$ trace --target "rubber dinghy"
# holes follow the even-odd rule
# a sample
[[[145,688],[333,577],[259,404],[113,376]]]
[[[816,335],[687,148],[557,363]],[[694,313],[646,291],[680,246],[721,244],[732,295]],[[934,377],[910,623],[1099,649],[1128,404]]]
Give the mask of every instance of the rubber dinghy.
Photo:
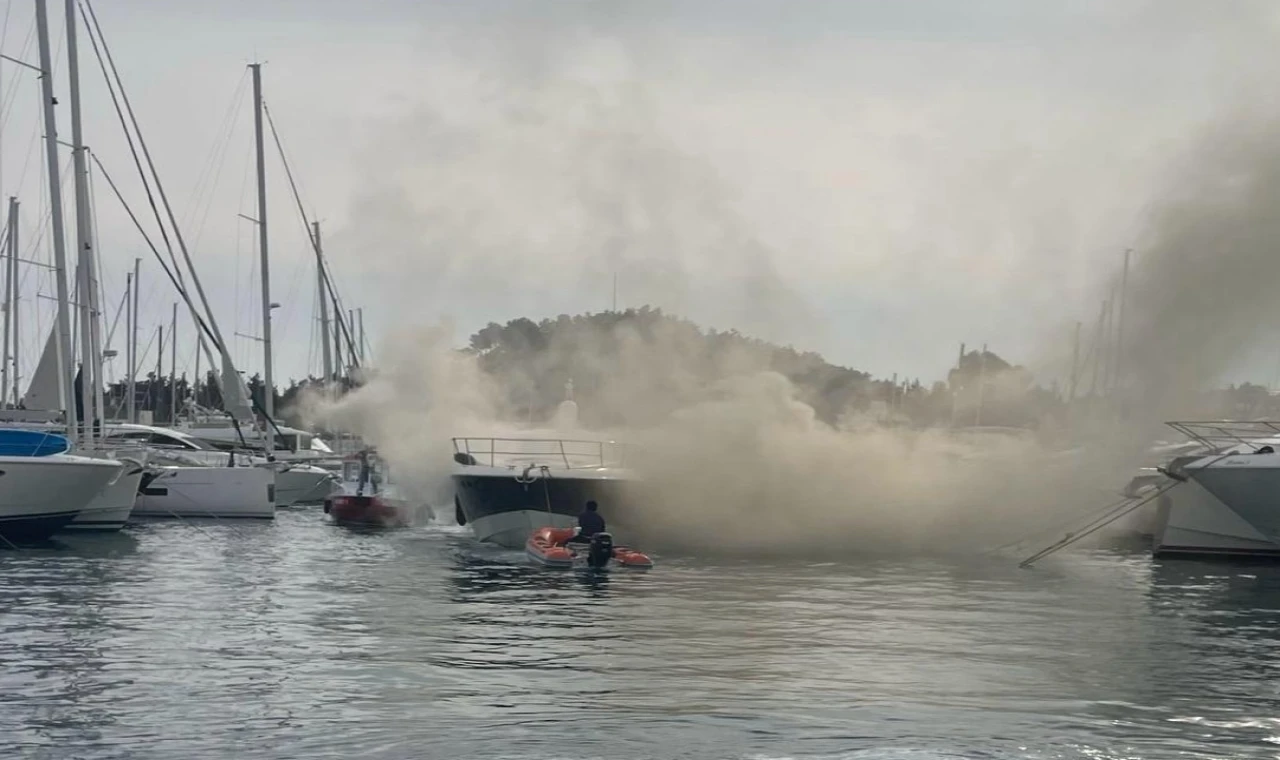
[[[526,543],[526,553],[533,562],[549,567],[564,568],[578,567],[595,570],[605,570],[614,565],[634,569],[650,569],[654,563],[647,555],[626,547],[613,545],[611,534],[603,532],[594,535],[588,544],[568,543],[576,534],[576,530],[571,528],[542,527],[532,533]]]

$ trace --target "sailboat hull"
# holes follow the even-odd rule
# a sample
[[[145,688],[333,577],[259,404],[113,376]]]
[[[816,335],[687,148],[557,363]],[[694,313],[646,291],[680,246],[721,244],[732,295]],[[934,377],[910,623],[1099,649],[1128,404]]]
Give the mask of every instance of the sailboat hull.
[[[11,544],[45,540],[74,520],[80,513],[119,473],[122,465],[119,461],[95,459],[69,455],[56,455],[43,457],[0,457],[0,521],[0,537]]]
[[[160,467],[155,477],[142,483],[133,512],[133,516],[194,518],[203,517],[263,519],[273,519],[275,514],[274,482],[275,474],[268,469],[257,467],[168,467]]]
[[[304,504],[318,504],[323,502],[337,489],[333,476],[327,471],[314,467],[299,466],[281,469],[275,473],[276,493],[276,507],[285,507]]]
[[[0,537],[17,544],[37,542],[46,540],[65,527],[77,517],[79,513],[76,509],[60,512],[34,515],[0,516]]]
[[[118,479],[103,489],[63,530],[68,532],[93,531],[113,531],[121,529],[127,522],[133,510],[139,487],[145,471],[141,465],[127,463]]]

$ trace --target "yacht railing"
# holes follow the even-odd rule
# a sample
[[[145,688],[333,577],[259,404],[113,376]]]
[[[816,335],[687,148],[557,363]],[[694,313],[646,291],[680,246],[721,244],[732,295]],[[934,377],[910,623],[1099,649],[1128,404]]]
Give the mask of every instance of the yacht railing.
[[[1245,446],[1252,450],[1256,450],[1266,445],[1263,441],[1280,439],[1280,421],[1269,421],[1265,420],[1245,421],[1221,420],[1223,421],[1172,421],[1165,424],[1188,438],[1216,452],[1235,446]]]
[[[628,452],[634,452],[635,445],[611,441],[546,438],[475,438],[457,437],[452,439],[455,453],[455,460],[463,464],[484,464],[490,466],[505,466],[554,464],[569,469],[589,469],[626,466]]]

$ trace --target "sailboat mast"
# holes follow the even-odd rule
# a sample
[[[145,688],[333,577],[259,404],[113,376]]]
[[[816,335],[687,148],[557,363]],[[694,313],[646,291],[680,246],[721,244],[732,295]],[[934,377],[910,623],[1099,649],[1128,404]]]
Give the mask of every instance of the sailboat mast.
[[[74,387],[72,365],[68,283],[60,173],[52,75],[52,66],[46,0],[36,0],[36,21],[40,62],[45,142],[50,200],[51,235],[53,243],[57,306],[56,329],[57,333],[56,348],[60,394],[60,402],[64,405],[68,434],[74,438],[78,429],[78,424],[75,404],[72,399]]]
[[[274,418],[274,396],[271,323],[271,310],[268,238],[262,93],[260,63],[249,64],[252,74],[254,103],[258,206],[257,217],[259,240],[262,298],[262,336],[264,351],[264,382],[263,407],[267,417]]]
[[[127,271],[126,276],[124,308],[126,325],[125,326],[125,399],[126,419],[131,422],[133,410],[130,373],[134,363],[133,352],[135,345],[133,329],[132,325],[133,321],[132,305],[133,273]]]
[[[1122,381],[1120,374],[1124,357],[1123,353],[1124,349],[1125,311],[1132,249],[1126,249],[1124,253],[1122,276],[1118,298],[1115,338],[1115,354],[1111,368],[1112,376],[1111,391]]]
[[[140,259],[135,258],[135,265],[132,277],[130,294],[132,299],[130,306],[129,355],[129,361],[127,385],[128,393],[128,413],[129,423],[137,423],[136,397],[136,377],[139,358],[137,354],[138,342],[138,318]]]
[[[316,258],[321,328],[320,332],[321,338],[323,361],[323,381],[327,384],[333,380],[333,360],[329,338],[329,323],[328,298],[325,286],[325,278],[320,229],[320,225],[318,221],[312,223],[314,243]]]
[[[149,405],[153,418],[150,424],[156,424],[158,417],[159,405],[161,400],[160,385],[163,373],[162,366],[164,351],[164,325],[157,325],[157,360],[156,369],[152,380],[148,385]]]
[[[195,353],[195,367],[193,377],[193,403],[194,407],[198,407],[202,405],[201,389],[201,368],[200,364],[201,350],[204,346],[204,337],[197,332],[197,349]]]
[[[356,321],[354,309],[348,309],[347,319],[348,335],[348,348],[350,367],[358,367],[360,364],[357,352],[357,347],[353,341],[359,337],[356,333]]]
[[[77,244],[78,299],[81,331],[80,337],[82,382],[81,391],[85,441],[92,441],[94,436],[93,424],[100,412],[95,407],[95,390],[101,378],[101,355],[96,282],[89,210],[88,172],[82,127],[80,89],[78,70],[77,19],[76,0],[65,0],[65,12],[67,31],[67,57],[71,104],[71,117]]]
[[[343,372],[343,366],[341,339],[341,313],[339,307],[335,299],[334,303],[333,336],[335,381]]]
[[[357,314],[358,328],[358,336],[359,344],[358,357],[362,366],[366,363],[366,339],[363,318],[363,306],[356,310]]]
[[[171,363],[169,379],[170,408],[169,425],[176,424],[177,401],[176,380],[176,366],[177,336],[176,329],[177,325],[178,303],[173,303],[172,324],[170,333],[171,351]]]
[[[9,261],[9,278],[10,296],[8,300],[13,341],[12,360],[12,403],[15,407],[19,404],[20,370],[20,314],[19,305],[20,297],[18,255],[20,246],[19,227],[19,202],[16,197],[10,197],[11,219],[9,227],[9,246],[11,254]]]
[[[7,405],[10,371],[10,341],[13,323],[13,296],[16,289],[13,263],[16,259],[16,252],[13,247],[14,229],[16,222],[16,198],[10,197],[7,218],[5,249],[7,257],[5,261],[6,283],[4,302],[5,306],[3,344],[3,362],[0,366],[0,406]]]

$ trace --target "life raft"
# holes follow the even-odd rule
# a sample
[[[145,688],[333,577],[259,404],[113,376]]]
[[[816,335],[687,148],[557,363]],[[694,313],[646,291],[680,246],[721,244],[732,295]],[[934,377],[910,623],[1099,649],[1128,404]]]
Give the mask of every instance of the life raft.
[[[627,547],[613,545],[611,535],[607,533],[596,534],[589,543],[569,542],[578,533],[573,528],[540,527],[532,533],[526,543],[526,554],[533,561],[544,566],[561,568],[582,567],[593,569],[605,569],[610,565],[636,569],[650,569],[653,565],[652,559],[643,553]]]

